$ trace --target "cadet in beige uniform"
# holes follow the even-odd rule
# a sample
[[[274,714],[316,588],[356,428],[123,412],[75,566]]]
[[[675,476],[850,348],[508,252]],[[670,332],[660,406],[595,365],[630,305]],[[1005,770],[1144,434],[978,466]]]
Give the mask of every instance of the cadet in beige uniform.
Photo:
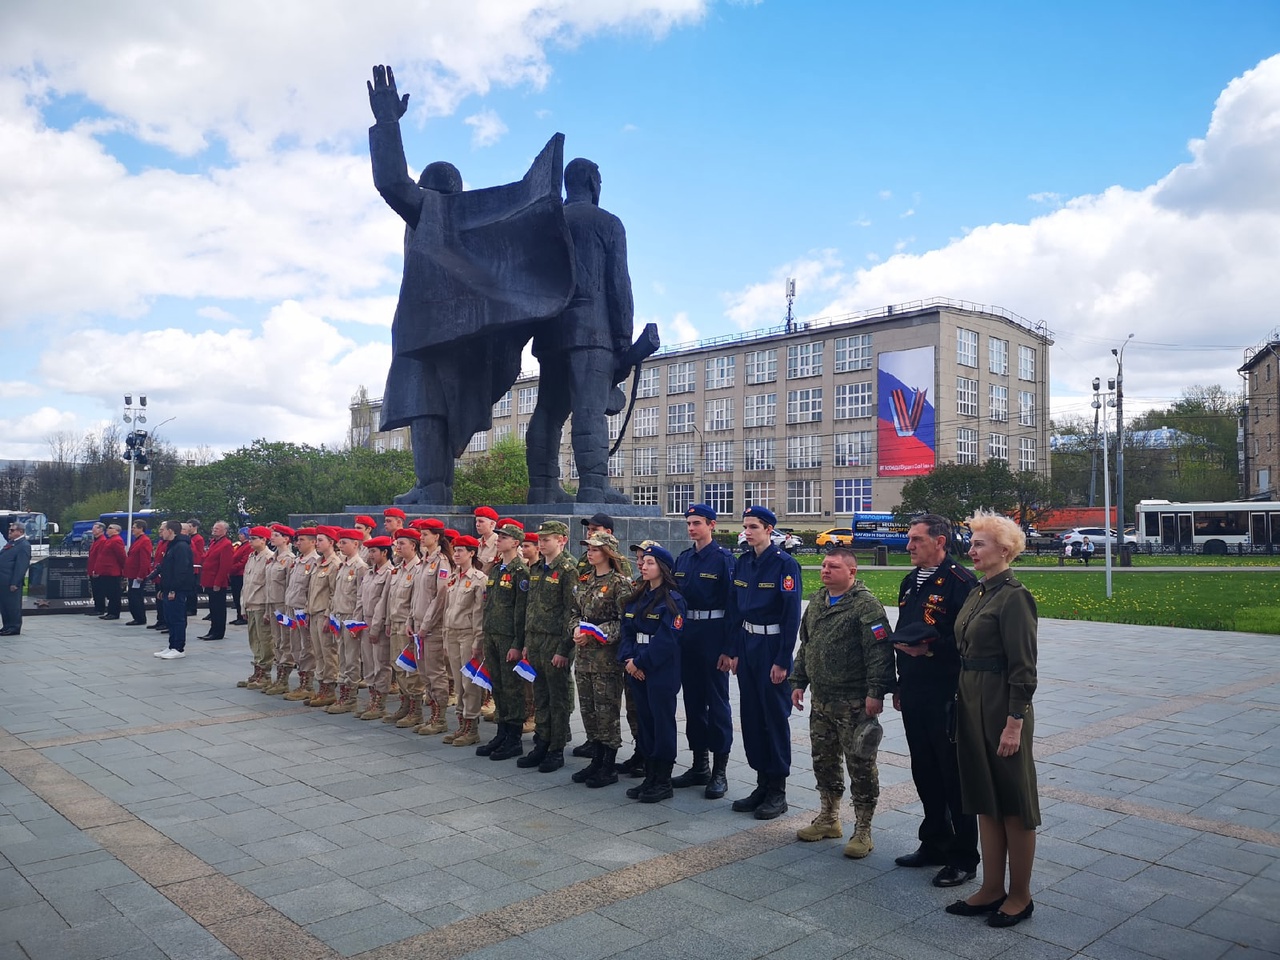
[[[361,515],[356,517],[353,527],[361,533],[361,544],[359,548],[359,557],[372,567],[368,554],[367,544],[376,527],[376,523],[371,516]]]
[[[445,588],[453,571],[451,558],[444,552],[449,546],[443,522],[435,518],[413,522],[420,535],[421,552],[423,556],[419,581],[414,591],[409,627],[410,632],[419,636],[422,648],[417,663],[423,720],[415,731],[423,736],[448,732],[445,715],[449,697],[448,664],[442,633]]]
[[[393,541],[388,537],[377,537],[363,542],[369,556],[370,570],[362,580],[356,612],[356,619],[367,624],[367,629],[359,635],[363,673],[368,683],[370,700],[368,710],[358,715],[361,720],[376,720],[385,717],[385,700],[390,688],[392,655],[387,616],[387,595],[394,567],[389,561]]]
[[[328,616],[337,582],[341,559],[336,552],[335,545],[341,531],[332,527],[317,528],[316,549],[319,556],[309,576],[307,605],[308,627],[312,650],[320,683],[317,694],[305,702],[312,707],[326,707],[337,702],[338,649],[337,638],[329,628]]]
[[[499,514],[490,506],[479,506],[474,511],[476,538],[479,544],[477,565],[485,572],[491,571],[499,555],[496,530],[499,522]]]
[[[289,690],[289,678],[295,666],[290,643],[291,628],[278,620],[287,612],[292,616],[292,611],[285,605],[289,576],[296,558],[292,548],[293,529],[281,524],[272,524],[270,541],[275,548],[274,554],[269,554],[264,569],[267,624],[271,636],[276,674],[275,681],[261,690],[266,695],[288,694]]]
[[[444,642],[458,697],[457,715],[459,723],[456,732],[444,738],[444,742],[460,747],[478,744],[482,688],[474,685],[462,669],[473,658],[480,659],[483,655],[484,598],[488,575],[475,564],[480,542],[474,537],[460,536],[452,547],[456,571],[449,580],[445,597],[443,623]],[[486,666],[490,671],[503,665]]]
[[[286,588],[285,613],[293,621],[288,630],[290,654],[299,671],[299,686],[294,690],[285,694],[284,699],[291,701],[309,701],[314,694],[312,682],[315,675],[316,663],[310,640],[309,628],[306,621],[310,576],[321,560],[315,548],[317,532],[314,528],[300,528],[295,535],[298,555],[293,561]]]
[[[249,530],[250,553],[245,564],[241,597],[243,611],[246,615],[248,638],[253,664],[253,674],[243,685],[247,687],[253,683],[256,689],[262,689],[269,683],[273,652],[266,587],[266,572],[273,556],[267,548],[267,538],[272,533],[267,527],[255,526]]]
[[[339,686],[338,701],[326,708],[326,713],[337,714],[357,711],[358,685],[361,675],[360,632],[353,633],[348,625],[355,620],[361,584],[368,571],[368,566],[358,554],[364,535],[357,529],[341,530],[338,542],[338,548],[342,558],[340,563],[329,614],[329,635],[338,641],[339,669],[338,678]],[[334,636],[335,625],[338,632]]]
[[[400,693],[400,703],[396,713],[383,717],[383,723],[394,723],[401,728],[417,727],[422,721],[421,697],[423,684],[416,672],[406,673],[395,661],[406,645],[413,651],[415,659],[421,656],[421,642],[415,643],[409,625],[412,614],[413,595],[421,580],[421,560],[418,554],[420,535],[416,529],[401,529],[396,532],[394,548],[400,563],[393,570],[387,590],[386,605],[390,639],[389,644],[394,676],[398,678]]]

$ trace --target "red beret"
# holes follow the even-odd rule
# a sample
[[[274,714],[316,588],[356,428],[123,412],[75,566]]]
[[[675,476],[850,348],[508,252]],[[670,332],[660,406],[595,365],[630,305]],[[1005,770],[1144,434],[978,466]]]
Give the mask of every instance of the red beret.
[[[362,543],[364,539],[364,533],[358,529],[353,528],[351,529],[345,529],[340,531],[340,539],[348,539],[358,543]]]
[[[278,533],[292,540],[297,535],[296,531],[292,528],[280,523],[271,524],[270,530]]]
[[[456,541],[461,535],[460,531],[450,528],[440,530],[441,535],[452,541]]]
[[[474,509],[474,516],[487,518],[495,522],[499,522],[499,515],[491,506],[481,506]]]
[[[378,536],[366,541],[364,545],[367,547],[378,548],[386,550],[391,549],[393,542],[392,538],[385,536]]]
[[[509,518],[504,518],[498,521],[499,526],[514,526],[524,531],[524,525],[522,522]]]
[[[525,534],[524,542],[528,543],[539,544],[539,539],[537,533],[530,532]]]
[[[463,535],[454,539],[454,546],[461,546],[475,548],[479,549],[479,540],[473,536],[467,535]]]
[[[270,537],[272,531],[269,528],[261,526],[255,526],[249,529],[249,536],[256,538],[266,539]]]
[[[342,534],[342,528],[329,525],[323,525],[316,528],[317,532],[325,536],[332,541],[338,540]]]
[[[420,540],[420,534],[418,530],[406,527],[399,530],[395,533],[395,538],[401,538],[410,539],[416,542]]]
[[[422,527],[428,529],[440,531],[444,530],[445,526],[444,522],[437,518],[431,517],[432,518],[427,518],[422,521]]]
[[[427,525],[427,520],[424,518],[420,518],[409,521],[408,526],[414,529],[420,530]]]
[[[363,525],[372,529],[378,525],[371,516],[365,515],[356,516],[354,523],[358,525]]]
[[[309,537],[314,539],[317,535],[318,531],[316,528],[300,528],[295,532],[295,537]]]
[[[383,517],[397,517],[403,520],[406,516],[405,512],[401,509],[397,507],[390,507],[383,511]]]

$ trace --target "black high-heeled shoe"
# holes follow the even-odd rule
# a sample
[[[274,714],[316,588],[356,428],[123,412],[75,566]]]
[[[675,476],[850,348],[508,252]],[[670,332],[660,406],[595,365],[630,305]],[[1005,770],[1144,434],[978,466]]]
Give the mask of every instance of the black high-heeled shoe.
[[[1004,902],[1006,898],[1002,896],[996,900],[986,904],[971,905],[962,899],[956,901],[944,908],[946,912],[953,915],[967,917],[979,916],[985,914],[994,914]]]
[[[1027,906],[1017,914],[1008,914],[996,909],[987,919],[988,926],[998,928],[1011,927],[1032,916],[1034,908],[1034,901],[1029,901]]]

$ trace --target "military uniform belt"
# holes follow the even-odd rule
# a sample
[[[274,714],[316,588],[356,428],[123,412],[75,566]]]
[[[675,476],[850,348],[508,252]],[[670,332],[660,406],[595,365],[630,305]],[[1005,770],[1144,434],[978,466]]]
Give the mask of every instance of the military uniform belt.
[[[777,635],[781,633],[781,626],[778,624],[769,624],[765,625],[743,622],[743,629],[747,632],[754,635]]]
[[[720,609],[718,610],[688,610],[687,615],[688,619],[695,620],[706,620],[723,619],[726,614],[726,610]]]
[[[981,658],[967,658],[961,657],[961,666],[963,670],[979,672],[993,672],[997,673],[1004,672],[1007,668],[1007,659],[1002,656]]]

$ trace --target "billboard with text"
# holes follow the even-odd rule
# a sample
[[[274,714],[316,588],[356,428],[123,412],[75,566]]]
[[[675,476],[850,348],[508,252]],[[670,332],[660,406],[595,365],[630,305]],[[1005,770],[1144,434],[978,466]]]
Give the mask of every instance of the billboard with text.
[[[878,477],[918,476],[929,473],[936,464],[936,435],[935,398],[930,397],[935,377],[934,347],[927,346],[906,350],[880,353],[878,360]]]

